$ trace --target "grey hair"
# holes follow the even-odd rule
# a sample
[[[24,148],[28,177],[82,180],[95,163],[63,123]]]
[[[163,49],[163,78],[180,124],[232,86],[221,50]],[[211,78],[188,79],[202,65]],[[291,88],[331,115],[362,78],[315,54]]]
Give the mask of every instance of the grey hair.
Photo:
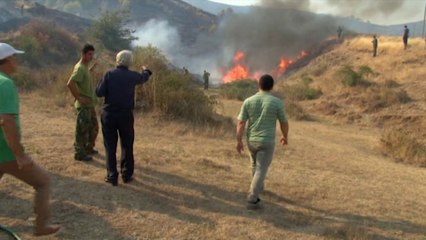
[[[133,55],[131,51],[127,50],[122,50],[124,51],[120,51],[116,56],[116,60],[117,66],[121,66],[128,67],[132,64],[133,60]]]

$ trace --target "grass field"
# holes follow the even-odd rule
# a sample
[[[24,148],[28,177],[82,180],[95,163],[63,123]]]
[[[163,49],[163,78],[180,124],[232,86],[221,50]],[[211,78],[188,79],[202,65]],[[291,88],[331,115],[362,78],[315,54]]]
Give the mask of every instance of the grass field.
[[[38,163],[50,171],[53,177],[52,202],[53,221],[63,225],[63,230],[57,235],[43,239],[101,239],[122,240],[145,239],[426,239],[426,170],[421,168],[395,163],[383,157],[378,150],[378,129],[337,124],[322,120],[311,122],[290,122],[290,142],[287,148],[278,147],[266,183],[266,191],[263,197],[265,208],[254,213],[245,209],[245,198],[250,182],[249,160],[247,154],[238,155],[234,149],[235,143],[233,132],[220,134],[200,130],[195,132],[183,124],[162,122],[147,116],[137,115],[135,148],[136,170],[136,181],[128,185],[120,184],[117,188],[104,183],[104,150],[102,146],[102,136],[98,138],[98,148],[101,153],[89,164],[73,161],[74,114],[72,109],[49,107],[49,102],[35,94],[21,96],[23,137],[26,146]],[[13,228],[25,239],[31,239],[33,190],[24,184],[6,175],[1,181],[0,190],[1,206],[0,223]],[[222,114],[234,117],[238,112],[241,102],[223,100]]]

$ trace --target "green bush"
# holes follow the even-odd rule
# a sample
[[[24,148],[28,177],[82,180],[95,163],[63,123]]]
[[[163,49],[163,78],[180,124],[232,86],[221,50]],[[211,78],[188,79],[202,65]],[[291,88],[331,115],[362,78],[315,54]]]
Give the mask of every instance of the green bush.
[[[154,111],[170,119],[179,119],[191,122],[197,124],[219,124],[223,120],[215,112],[215,107],[217,103],[216,99],[206,96],[204,93],[189,77],[182,74],[178,71],[169,69],[167,60],[158,49],[151,46],[146,47],[139,47],[134,50],[135,60],[135,67],[138,68],[143,65],[149,66],[153,73],[150,81],[143,85],[143,87],[137,89],[136,95],[138,107],[146,111]]]
[[[341,80],[342,84],[349,87],[360,86],[368,86],[372,84],[363,77],[373,72],[372,71],[368,66],[361,66],[359,70],[360,71],[355,71],[351,66],[345,65],[340,68],[337,73]]]
[[[236,99],[242,101],[251,96],[257,93],[258,89],[258,86],[257,81],[253,80],[238,80],[240,81],[236,81],[229,83],[225,84],[220,87],[221,95],[228,99]]]
[[[12,44],[26,51],[26,54],[22,56],[30,65],[39,67],[44,65],[61,64],[67,63],[78,58],[80,46],[78,39],[63,29],[53,24],[33,20],[20,28],[20,36],[11,40]]]
[[[100,19],[95,21],[92,26],[88,29],[89,38],[93,38],[98,40],[109,50],[115,52],[119,51],[123,49],[130,49],[132,41],[138,39],[132,35],[134,31],[126,27],[128,23],[128,12],[122,11],[111,12],[107,11],[107,12],[102,13]]]

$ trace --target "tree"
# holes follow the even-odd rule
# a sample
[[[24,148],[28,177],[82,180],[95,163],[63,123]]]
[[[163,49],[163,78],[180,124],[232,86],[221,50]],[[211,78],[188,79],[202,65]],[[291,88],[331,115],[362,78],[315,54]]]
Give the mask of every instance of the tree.
[[[95,21],[89,30],[89,35],[100,41],[107,49],[113,51],[117,51],[130,48],[132,41],[138,38],[133,36],[134,31],[126,27],[126,25],[128,22],[128,12],[124,11],[119,11],[111,12],[107,11],[102,14],[99,20]]]

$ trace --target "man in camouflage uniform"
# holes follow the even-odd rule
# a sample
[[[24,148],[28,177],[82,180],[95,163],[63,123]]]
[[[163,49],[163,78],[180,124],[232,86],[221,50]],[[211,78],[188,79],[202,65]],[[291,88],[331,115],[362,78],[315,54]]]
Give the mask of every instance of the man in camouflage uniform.
[[[204,90],[208,90],[209,86],[209,79],[210,73],[205,70],[204,71],[203,77],[204,81]]]
[[[93,59],[95,50],[92,45],[86,44],[81,51],[81,60],[75,65],[74,70],[67,84],[67,85],[75,99],[75,107],[77,110],[77,116],[74,149],[75,147],[75,154],[74,159],[78,161],[88,161],[92,160],[91,154],[97,154],[97,151],[94,149],[95,143],[99,128],[96,116],[95,107],[97,101],[90,72],[95,65],[89,69],[89,64]]]
[[[378,40],[376,35],[373,35],[373,41],[372,39],[373,49],[373,57],[376,57],[377,56]]]

